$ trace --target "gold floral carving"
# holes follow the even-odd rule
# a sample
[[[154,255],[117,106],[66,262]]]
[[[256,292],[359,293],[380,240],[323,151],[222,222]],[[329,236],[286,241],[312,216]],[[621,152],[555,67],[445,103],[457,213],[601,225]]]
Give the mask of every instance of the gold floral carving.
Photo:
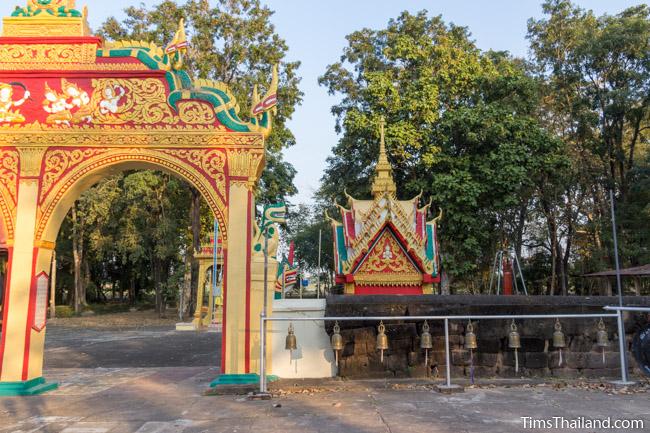
[[[18,151],[6,149],[0,149],[0,210],[9,240],[12,240],[14,236],[14,224],[15,212],[17,201],[17,194],[18,172],[19,156]]]
[[[162,81],[154,78],[138,79],[122,79],[111,78],[107,79],[92,79],[92,85],[94,89],[91,105],[96,108],[93,114],[93,124],[116,124],[135,123],[150,125],[162,123],[169,124],[177,124],[179,119],[174,114],[167,101],[166,89]],[[102,109],[101,104],[105,99],[107,91],[114,91],[111,89],[123,89],[124,93],[116,107],[116,112]]]
[[[250,179],[253,178],[257,179],[262,169],[263,153],[255,153],[248,151],[235,150],[228,153],[229,173],[230,177],[246,177]]]
[[[358,270],[355,274],[355,281],[361,284],[393,284],[397,283],[408,284],[416,284],[421,283],[422,279],[421,273],[414,265],[403,250],[393,235],[387,229],[375,244]]]
[[[214,109],[210,105],[196,101],[183,101],[179,103],[179,115],[182,121],[189,124],[199,124],[204,125],[213,124],[216,120]]]
[[[109,149],[93,148],[86,148],[82,149],[59,149],[48,151],[45,157],[44,171],[42,179],[40,198],[39,202],[42,202],[45,196],[51,188],[61,177],[63,173],[84,161],[92,157],[109,151]]]
[[[222,197],[226,197],[225,186],[226,181],[225,170],[225,157],[224,153],[218,150],[196,149],[163,149],[162,152],[172,155],[193,165],[201,170],[209,176],[213,181]]]
[[[42,69],[47,62],[54,67],[60,68],[61,64],[74,64],[75,69],[81,69],[86,67],[79,64],[94,64],[96,59],[97,45],[92,44],[13,44],[11,45],[0,45],[0,62],[9,64],[18,63],[28,64],[35,63],[39,64],[38,67]]]
[[[178,147],[179,145],[203,148],[212,147],[253,147],[262,149],[264,144],[263,135],[256,133],[215,132],[214,128],[200,125],[190,126],[175,125],[155,126],[151,125],[108,127],[85,125],[73,125],[69,127],[43,125],[38,122],[21,127],[14,125],[3,125],[0,129],[4,146],[24,146],[29,145],[67,147],[89,146],[128,147]]]
[[[40,175],[42,159],[46,149],[45,147],[19,147],[18,151],[20,155],[20,177],[36,177]]]
[[[81,179],[93,172],[115,165],[132,162],[140,162],[175,174],[188,182],[199,190],[218,219],[222,236],[227,240],[227,207],[224,200],[218,195],[204,172],[196,169],[194,165],[174,155],[157,151],[153,149],[131,148],[127,149],[113,149],[109,152],[99,154],[89,158],[61,175],[59,179],[46,195],[40,207],[39,218],[37,224],[36,239],[42,239],[51,217],[54,212],[71,188]]]
[[[92,63],[80,65],[75,63],[43,63],[21,62],[4,62],[0,61],[0,70],[8,71],[45,70],[68,71],[77,71],[81,70],[86,71],[149,71],[150,69],[143,64],[137,63]]]
[[[0,183],[5,187],[15,205],[17,201],[18,166],[19,159],[19,155],[17,151],[0,149]]]

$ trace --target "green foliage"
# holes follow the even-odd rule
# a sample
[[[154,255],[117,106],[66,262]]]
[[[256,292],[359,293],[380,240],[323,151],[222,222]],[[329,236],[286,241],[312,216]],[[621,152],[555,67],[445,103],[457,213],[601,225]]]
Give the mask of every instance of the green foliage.
[[[190,215],[192,191],[190,186],[165,173],[150,171],[124,173],[104,180],[86,192],[75,204],[76,221],[69,215],[62,227],[57,245],[60,269],[58,282],[60,302],[71,302],[75,287],[72,249],[74,233],[79,235],[78,251],[82,256],[81,270],[88,298],[93,301],[104,302],[107,292],[128,293],[132,303],[154,292],[156,307],[161,308],[168,302],[173,302],[184,280],[193,252]],[[279,103],[272,134],[267,141],[267,169],[263,175],[258,199],[263,202],[281,201],[297,192],[293,182],[296,170],[283,159],[282,150],[296,142],[286,123],[302,100],[297,73],[299,63],[286,60],[288,48],[284,40],[279,37],[270,21],[273,12],[256,0],[221,0],[211,3],[205,0],[189,0],[182,2],[165,0],[150,8],[143,5],[128,7],[123,23],[111,16],[99,29],[98,34],[109,40],[147,40],[164,47],[173,38],[181,18],[185,19],[190,45],[185,66],[194,77],[217,80],[226,83],[238,99],[241,114],[250,112],[251,95],[254,85],[261,85],[261,93],[270,80],[273,65],[280,64]],[[196,235],[204,241],[212,232],[212,214],[204,202],[200,204],[201,233]]]
[[[528,201],[538,179],[564,165],[561,155],[562,143],[547,134],[539,125],[534,116],[535,103],[538,99],[538,83],[527,75],[522,63],[503,53],[483,53],[475,47],[466,28],[445,24],[441,17],[429,18],[424,11],[414,15],[404,12],[384,30],[364,30],[350,34],[341,62],[330,66],[320,82],[334,94],[342,94],[342,102],[333,108],[342,137],[331,158],[319,195],[324,202],[341,195],[344,185],[354,197],[367,194],[378,146],[376,134],[377,118],[382,115],[387,119],[386,141],[399,190],[405,199],[414,196],[421,190],[446,212],[441,227],[445,268],[454,277],[470,277],[489,256],[498,243],[512,238],[512,216],[522,203]]]
[[[648,263],[649,216],[648,209],[648,126],[650,99],[650,7],[641,4],[614,15],[595,16],[565,0],[548,0],[543,3],[544,18],[527,23],[532,56],[527,62],[502,52],[479,51],[466,28],[445,23],[441,17],[429,17],[425,11],[414,14],[404,12],[381,30],[364,29],[350,34],[340,62],[330,65],[319,81],[342,100],[333,108],[341,138],[334,148],[318,195],[324,207],[335,198],[341,200],[345,187],[355,197],[367,196],[378,146],[377,123],[379,115],[387,118],[387,146],[401,198],[410,198],[421,190],[446,212],[440,226],[444,270],[453,278],[481,280],[476,276],[489,269],[496,249],[507,243],[524,257],[531,292],[543,294],[578,291],[584,284],[572,284],[568,276],[613,266],[608,190],[615,188],[624,266]]]
[[[121,23],[111,16],[102,26],[98,33],[111,40],[129,39],[153,41],[163,47],[172,39],[181,18],[185,19],[190,43],[186,68],[193,76],[221,81],[228,85],[237,99],[244,119],[250,111],[251,92],[255,85],[263,86],[269,82],[273,65],[280,64],[280,70],[277,114],[274,118],[273,131],[266,143],[268,150],[268,166],[263,175],[258,197],[261,202],[270,203],[294,195],[297,191],[293,183],[295,169],[283,159],[282,149],[295,144],[295,138],[286,125],[304,96],[299,89],[300,78],[296,75],[301,62],[286,61],[288,48],[286,43],[276,32],[270,20],[273,12],[257,0],[218,0],[213,7],[208,0],[188,0],[183,3],[170,0],[165,0],[148,10],[144,5],[125,8],[127,18]]]
[[[323,210],[319,207],[302,204],[291,209],[288,218],[288,230],[287,237],[291,240],[295,242],[295,252],[299,265],[302,270],[307,270],[313,273],[326,272],[332,268],[333,264],[333,251],[331,247],[333,243],[331,226],[324,216]],[[321,265],[319,269],[319,232],[322,233],[321,247]]]

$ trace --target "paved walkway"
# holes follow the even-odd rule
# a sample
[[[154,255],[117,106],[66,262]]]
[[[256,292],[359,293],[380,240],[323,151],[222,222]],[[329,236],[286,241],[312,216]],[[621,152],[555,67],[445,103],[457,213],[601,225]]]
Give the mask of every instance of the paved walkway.
[[[465,393],[448,396],[435,393],[429,387],[405,383],[387,384],[381,381],[344,382],[338,387],[323,388],[282,386],[287,391],[270,401],[250,401],[238,396],[203,396],[207,384],[217,373],[217,369],[201,367],[174,367],[170,368],[80,369],[54,369],[46,371],[47,378],[61,383],[61,388],[43,396],[16,398],[0,398],[0,432],[124,433],[219,432],[243,433],[247,432],[292,433],[320,432],[327,433],[475,432],[488,433],[520,432],[525,430],[521,416],[550,419],[559,415],[568,419],[581,417],[602,419],[609,416],[622,419],[642,419],[646,428],[629,431],[647,431],[650,426],[650,392],[613,394],[604,390],[567,387],[492,387],[467,389]]]
[[[53,326],[48,331],[45,377],[60,384],[59,389],[42,396],[7,398],[0,398],[0,433],[54,432],[71,433],[171,433],[179,432],[286,433],[356,433],[461,432],[502,433],[545,430],[525,429],[522,417],[549,419],[563,417],[568,420],[580,417],[593,418],[641,419],[645,428],[625,431],[650,431],[650,392],[645,388],[638,392],[617,392],[592,386],[545,386],[483,387],[467,389],[465,393],[448,396],[431,391],[432,385],[416,381],[387,382],[383,381],[330,381],[317,383],[289,381],[274,386],[279,396],[270,401],[248,401],[240,396],[204,396],[209,383],[218,373],[218,333],[176,333],[169,326],[121,329],[70,328]],[[579,431],[618,431],[588,429]]]
[[[163,326],[133,327],[119,329],[109,328],[86,328],[50,325],[47,332],[46,341],[45,368],[52,368],[138,367],[208,366],[218,366],[220,362],[221,334],[214,332],[175,331],[173,325]]]

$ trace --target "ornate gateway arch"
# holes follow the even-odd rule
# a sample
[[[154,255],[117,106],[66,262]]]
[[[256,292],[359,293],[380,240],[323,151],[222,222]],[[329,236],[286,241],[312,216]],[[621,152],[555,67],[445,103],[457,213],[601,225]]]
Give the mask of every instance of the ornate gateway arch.
[[[277,85],[277,70],[265,97],[259,98],[255,89],[250,122],[240,119],[237,102],[225,84],[207,80],[193,80],[181,69],[187,44],[182,21],[173,41],[164,49],[148,42],[130,41],[106,43],[90,34],[85,11],[75,10],[75,0],[28,0],[26,7],[17,7],[11,16],[4,18],[0,47],[0,241],[9,258],[0,347],[0,384],[27,392],[41,382],[48,283],[51,258],[60,224],[78,195],[104,177],[125,169],[163,169],[189,182],[202,193],[219,222],[223,242],[225,310],[222,355],[222,373],[240,374],[258,370],[253,336],[263,297],[250,276],[256,271],[251,249],[254,226],[254,187],[265,164],[265,138],[270,132]]]

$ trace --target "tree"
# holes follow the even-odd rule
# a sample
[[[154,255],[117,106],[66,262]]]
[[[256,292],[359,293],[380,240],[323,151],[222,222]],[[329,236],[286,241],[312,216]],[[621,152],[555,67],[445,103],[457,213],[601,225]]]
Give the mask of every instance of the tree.
[[[288,220],[287,238],[295,243],[295,254],[300,269],[308,271],[312,274],[320,275],[322,287],[327,285],[331,286],[333,281],[331,272],[333,268],[332,231],[330,223],[324,216],[324,211],[318,206],[309,206],[302,204],[291,210]],[[320,263],[319,267],[319,234],[321,236]]]
[[[122,292],[127,288],[130,301],[134,302],[140,289],[155,288],[157,309],[161,312],[174,280],[180,280],[179,273],[184,267],[177,254],[183,254],[188,263],[212,227],[209,209],[196,190],[163,173],[148,172],[139,174],[130,173],[107,180],[84,194],[74,208],[75,218],[66,220],[62,236],[70,236],[75,248],[69,264],[75,269],[77,302],[86,304],[84,291],[93,281],[98,288],[97,295],[101,297],[105,283]],[[254,85],[268,83],[273,65],[280,64],[279,104],[271,135],[267,141],[267,169],[264,173],[257,199],[263,202],[276,201],[296,193],[293,183],[295,169],[283,160],[282,150],[296,142],[286,124],[302,97],[296,72],[300,63],[287,61],[287,45],[277,34],[269,19],[273,12],[256,0],[220,0],[213,8],[207,0],[189,0],[182,3],[166,0],[151,8],[143,5],[126,9],[126,19],[122,22],[110,17],[100,28],[98,34],[107,39],[131,39],[152,41],[163,47],[172,39],[181,18],[185,18],[191,45],[187,58],[186,68],[196,77],[222,81],[230,87],[238,99],[243,114],[250,111],[249,100]],[[199,267],[193,262],[192,291],[195,295]],[[174,196],[176,208],[169,207],[167,194]],[[201,222],[210,219],[205,231],[201,232]],[[68,242],[63,241],[58,249],[71,248]],[[123,197],[132,197],[134,202],[125,202]],[[191,226],[191,236],[184,232]],[[65,262],[66,252],[61,251]]]
[[[283,159],[281,150],[295,144],[295,137],[285,124],[302,100],[302,93],[298,87],[300,79],[296,74],[301,62],[291,62],[286,60],[288,48],[286,43],[276,32],[270,20],[273,12],[257,0],[218,0],[214,8],[208,0],[188,0],[182,4],[169,0],[165,0],[148,10],[144,5],[125,8],[127,18],[121,23],[113,17],[106,20],[98,32],[103,37],[111,40],[128,39],[153,41],[162,46],[172,39],[181,18],[185,18],[190,42],[186,69],[194,76],[223,82],[232,90],[238,101],[241,113],[250,113],[249,101],[253,87],[258,84],[267,83],[274,65],[280,64],[280,80],[278,90],[278,112],[274,119],[273,131],[266,143],[269,154],[267,159],[268,169],[264,172],[258,197],[261,202],[270,202],[293,195],[297,192],[293,183],[295,169]]]
[[[538,83],[528,75],[524,63],[504,53],[482,52],[474,45],[466,28],[444,23],[441,17],[429,18],[424,10],[414,15],[404,12],[381,30],[363,29],[350,35],[340,62],[330,65],[320,81],[333,94],[340,94],[343,100],[331,109],[337,118],[337,130],[343,134],[328,164],[319,196],[324,205],[334,197],[341,199],[345,186],[353,196],[366,196],[378,151],[377,120],[381,115],[387,118],[386,142],[399,191],[408,199],[421,191],[446,213],[440,229],[444,271],[456,279],[471,279],[477,271],[489,265],[497,247],[507,241],[522,245],[522,223],[536,186],[563,165],[562,143],[543,131],[535,117],[539,94]]]
[[[528,31],[536,74],[543,82],[543,96],[539,119],[545,128],[563,140],[567,147],[567,156],[571,161],[570,183],[551,192],[543,191],[540,204],[553,246],[553,271],[558,268],[565,274],[560,282],[565,293],[573,245],[580,244],[581,254],[576,263],[579,271],[591,271],[613,266],[610,216],[609,189],[613,189],[619,202],[620,216],[631,215],[643,207],[635,182],[639,181],[638,157],[643,156],[642,144],[648,141],[647,131],[650,108],[650,8],[646,5],[631,7],[615,15],[597,16],[576,6],[567,0],[548,0],[543,3],[545,18],[538,20],[529,20]],[[620,222],[625,224],[621,230],[624,262],[637,263],[641,239],[648,235],[639,236],[640,227],[621,217]]]

